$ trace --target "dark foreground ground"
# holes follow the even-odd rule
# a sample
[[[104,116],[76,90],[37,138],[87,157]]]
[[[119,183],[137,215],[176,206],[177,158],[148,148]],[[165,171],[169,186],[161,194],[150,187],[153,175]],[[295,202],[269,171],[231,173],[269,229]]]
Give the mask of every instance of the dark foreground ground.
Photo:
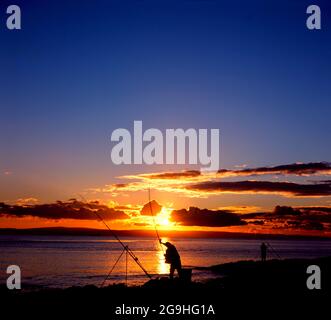
[[[310,316],[314,318],[321,313],[330,309],[331,301],[331,257],[310,260],[272,260],[265,263],[250,261],[242,261],[209,267],[221,277],[204,283],[183,283],[177,279],[170,281],[165,278],[152,280],[142,286],[136,287],[126,287],[122,285],[113,285],[102,288],[91,286],[62,289],[46,289],[35,291],[10,291],[3,286],[0,291],[1,307],[13,311],[17,316],[20,312],[26,315],[60,316],[66,318],[73,314],[77,316],[91,314],[96,318],[99,313],[109,319],[218,319],[222,319],[229,315],[233,316],[240,315],[258,318],[265,318],[270,316],[289,317]],[[318,265],[321,270],[321,290],[309,290],[306,284],[308,276],[306,268],[310,265]],[[123,303],[126,311],[128,307],[150,306],[150,311],[148,316],[127,314],[123,315],[116,314],[116,308],[120,307],[123,313]],[[163,315],[159,313],[164,308],[160,305],[176,305],[185,306],[200,305],[193,310],[199,314],[194,314],[192,309],[188,312],[181,309],[180,314],[175,315],[179,309],[168,308]],[[205,314],[211,304],[215,313]]]

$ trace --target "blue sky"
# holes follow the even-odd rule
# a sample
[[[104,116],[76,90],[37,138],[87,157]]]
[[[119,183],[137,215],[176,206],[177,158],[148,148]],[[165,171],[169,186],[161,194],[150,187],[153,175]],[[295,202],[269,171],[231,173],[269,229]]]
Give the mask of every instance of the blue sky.
[[[3,21],[0,26],[1,47],[0,58],[2,76],[0,80],[0,103],[2,124],[0,130],[1,172],[10,171],[10,176],[0,175],[2,200],[12,201],[18,198],[32,196],[46,200],[55,200],[91,187],[101,186],[116,181],[114,177],[124,174],[163,170],[167,167],[113,166],[110,157],[110,137],[113,130],[120,127],[131,128],[134,120],[142,120],[145,128],[219,128],[221,132],[221,168],[232,168],[243,163],[251,166],[277,165],[285,163],[327,161],[331,158],[330,140],[331,136],[330,124],[331,20],[331,5],[326,1],[314,1],[322,9],[322,31],[309,31],[306,27],[306,8],[310,1],[236,1],[230,4],[220,1],[99,1],[15,1],[22,8],[22,31],[7,31]],[[1,4],[1,20],[5,21],[5,9],[8,1]],[[174,170],[185,169],[178,165]]]

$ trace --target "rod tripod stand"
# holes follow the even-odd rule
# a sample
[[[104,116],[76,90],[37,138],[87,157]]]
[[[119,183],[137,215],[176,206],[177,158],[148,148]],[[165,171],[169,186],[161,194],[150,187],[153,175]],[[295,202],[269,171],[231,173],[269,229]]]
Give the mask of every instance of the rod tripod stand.
[[[119,256],[112,267],[107,275],[107,276],[103,281],[101,285],[102,288],[106,282],[114,269],[120,260],[124,253],[125,253],[125,284],[127,287],[128,277],[128,255],[129,255],[128,251],[128,247],[126,245],[121,252]]]

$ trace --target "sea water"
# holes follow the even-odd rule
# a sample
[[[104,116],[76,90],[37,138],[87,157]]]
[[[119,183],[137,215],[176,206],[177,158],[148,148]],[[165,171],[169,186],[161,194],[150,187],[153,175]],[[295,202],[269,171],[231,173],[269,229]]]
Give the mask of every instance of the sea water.
[[[123,249],[115,239],[105,237],[75,236],[34,236],[0,236],[0,283],[5,283],[7,266],[14,264],[20,266],[22,274],[22,287],[29,288],[38,287],[64,287],[86,285],[101,285],[109,272],[121,254]],[[164,241],[169,241],[175,244],[181,256],[182,264],[188,267],[203,267],[241,260],[250,260],[259,259],[260,240],[234,239],[184,238],[164,239]],[[312,258],[331,255],[331,240],[270,240],[269,243],[275,251],[269,251],[270,258]],[[123,241],[132,250],[146,270],[153,276],[167,275],[170,266],[164,262],[164,253],[158,242],[153,238],[125,237]],[[132,258],[124,253],[110,275],[106,284],[125,282],[127,269],[127,280],[129,285],[135,285],[145,283],[148,279]],[[218,276],[209,271],[193,269],[193,280],[202,281]]]

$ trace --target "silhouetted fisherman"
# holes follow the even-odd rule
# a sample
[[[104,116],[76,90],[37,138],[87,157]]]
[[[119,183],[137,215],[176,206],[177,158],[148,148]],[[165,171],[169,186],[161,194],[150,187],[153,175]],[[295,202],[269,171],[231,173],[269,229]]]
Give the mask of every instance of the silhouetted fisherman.
[[[267,246],[263,241],[260,248],[261,248],[261,261],[264,262],[266,261],[267,255]]]
[[[181,265],[181,261],[180,256],[175,246],[169,242],[165,242],[164,244],[160,238],[160,243],[165,246],[167,247],[167,249],[165,255],[165,263],[171,264],[170,265],[170,279],[173,279],[175,269],[177,272],[180,278],[180,276],[182,267]]]

